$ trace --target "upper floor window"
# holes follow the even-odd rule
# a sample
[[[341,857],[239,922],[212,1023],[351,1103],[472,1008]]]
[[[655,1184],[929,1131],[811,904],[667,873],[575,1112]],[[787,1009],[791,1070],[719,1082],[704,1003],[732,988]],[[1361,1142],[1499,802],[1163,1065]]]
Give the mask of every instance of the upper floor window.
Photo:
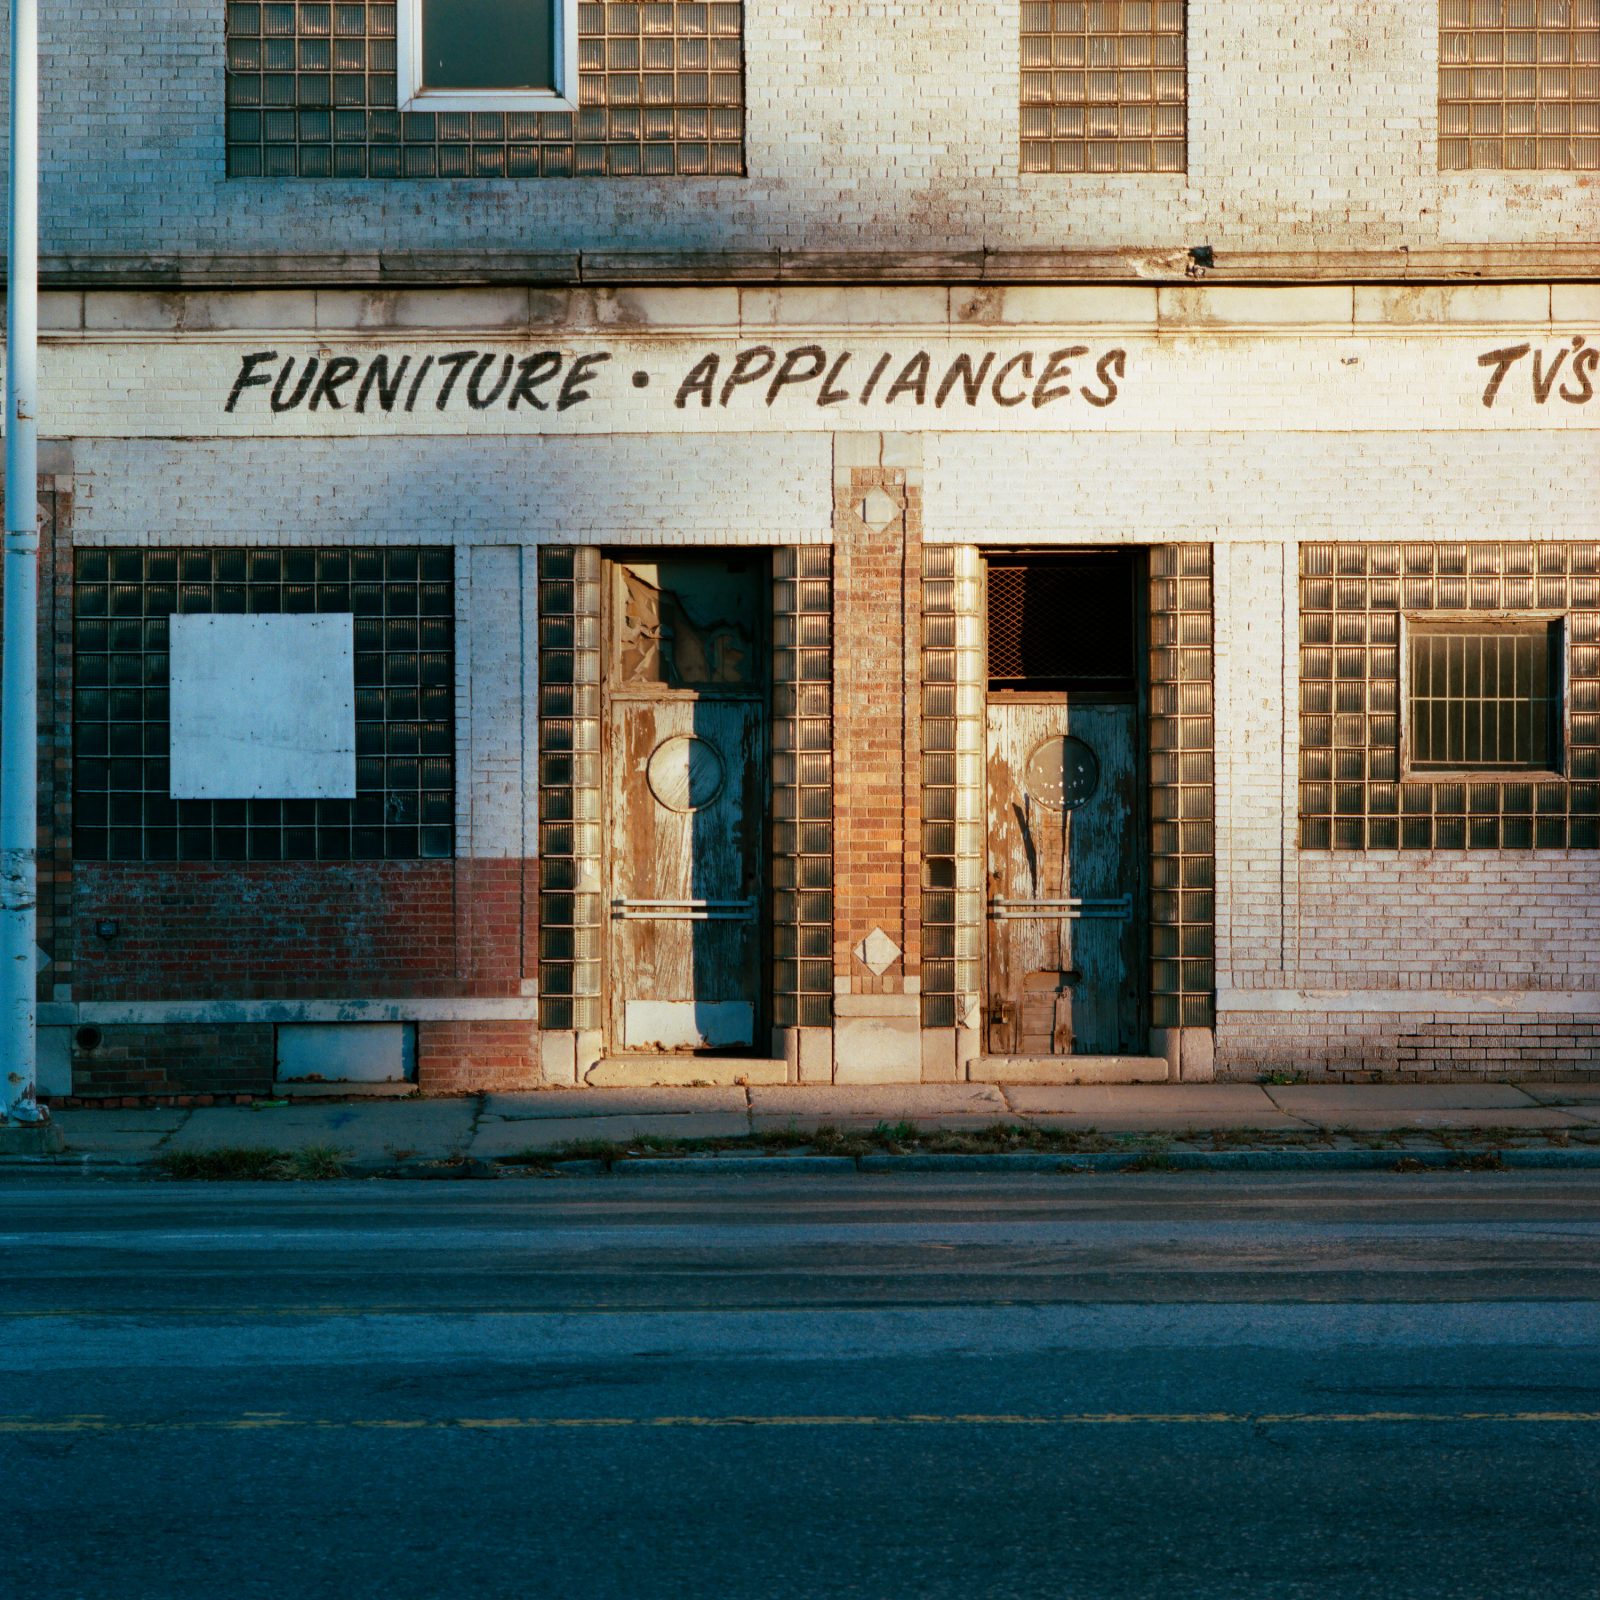
[[[401,0],[398,15],[398,91],[402,108],[420,110],[569,109],[575,106],[578,69],[577,0]]]
[[[1600,0],[1441,0],[1440,23],[1439,153],[1443,170],[1600,170]]]
[[[1023,173],[1080,173],[1183,172],[1186,167],[1186,25],[1184,0],[1023,0],[1021,7],[1021,169]]]
[[[227,168],[230,178],[509,179],[744,175],[744,9],[738,0],[624,0],[227,0]]]

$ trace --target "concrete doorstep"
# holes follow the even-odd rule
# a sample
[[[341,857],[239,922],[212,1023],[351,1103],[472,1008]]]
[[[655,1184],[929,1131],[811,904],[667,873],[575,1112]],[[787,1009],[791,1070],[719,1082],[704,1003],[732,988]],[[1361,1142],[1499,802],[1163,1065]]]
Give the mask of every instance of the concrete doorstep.
[[[146,1169],[175,1176],[319,1176],[455,1172],[489,1175],[574,1161],[637,1170],[972,1170],[1126,1165],[1299,1170],[1481,1161],[1600,1166],[1600,1085],[1551,1082],[1352,1086],[1244,1084],[1019,1084],[967,1083],[812,1087],[777,1084],[617,1087],[399,1100],[318,1100],[250,1106],[59,1111],[46,1130],[18,1129],[0,1143],[0,1167],[8,1171]]]

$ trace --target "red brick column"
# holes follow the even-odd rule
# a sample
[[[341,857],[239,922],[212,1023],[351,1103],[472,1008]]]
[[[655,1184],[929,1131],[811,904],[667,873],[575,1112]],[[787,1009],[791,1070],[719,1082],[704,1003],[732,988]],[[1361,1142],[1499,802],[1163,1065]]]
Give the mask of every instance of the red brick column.
[[[834,649],[835,759],[835,1075],[838,1081],[891,1081],[920,1078],[920,861],[921,857],[920,670],[921,487],[918,441],[895,435],[837,435],[835,442],[834,527],[835,572]],[[856,951],[876,931],[894,943],[897,952],[880,973]]]

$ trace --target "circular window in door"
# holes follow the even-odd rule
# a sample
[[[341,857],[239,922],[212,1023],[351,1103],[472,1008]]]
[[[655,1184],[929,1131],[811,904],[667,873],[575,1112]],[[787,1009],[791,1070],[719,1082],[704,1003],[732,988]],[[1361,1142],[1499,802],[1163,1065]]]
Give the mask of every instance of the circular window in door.
[[[1098,760],[1092,748],[1078,737],[1068,735],[1048,738],[1040,742],[1029,755],[1024,778],[1024,787],[1029,796],[1050,810],[1070,810],[1079,807],[1091,798],[1098,788],[1100,773]]]
[[[651,792],[661,805],[674,812],[687,813],[700,809],[715,799],[723,786],[724,770],[722,759],[713,745],[697,736],[677,735],[664,740],[652,753],[647,764],[646,777]]]

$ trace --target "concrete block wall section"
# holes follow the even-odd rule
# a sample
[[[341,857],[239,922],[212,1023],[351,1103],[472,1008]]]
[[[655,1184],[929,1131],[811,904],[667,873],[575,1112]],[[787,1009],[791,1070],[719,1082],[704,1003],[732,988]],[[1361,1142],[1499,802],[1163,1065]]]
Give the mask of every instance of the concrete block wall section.
[[[727,251],[859,249],[988,250],[1077,248],[1164,251],[1180,261],[1191,244],[1227,250],[1380,250],[1582,238],[1592,205],[1581,173],[1440,171],[1438,118],[1439,18],[1435,0],[1308,0],[1292,8],[1231,0],[1188,7],[1187,170],[1183,173],[1034,175],[1021,173],[1021,22],[1018,0],[987,7],[940,2],[912,9],[884,0],[842,8],[798,0],[743,8],[746,177],[345,181],[226,178],[224,154],[224,6],[209,0],[137,8],[92,3],[46,14],[42,34],[45,251],[65,256],[366,253],[522,250],[533,239],[546,251]]]

